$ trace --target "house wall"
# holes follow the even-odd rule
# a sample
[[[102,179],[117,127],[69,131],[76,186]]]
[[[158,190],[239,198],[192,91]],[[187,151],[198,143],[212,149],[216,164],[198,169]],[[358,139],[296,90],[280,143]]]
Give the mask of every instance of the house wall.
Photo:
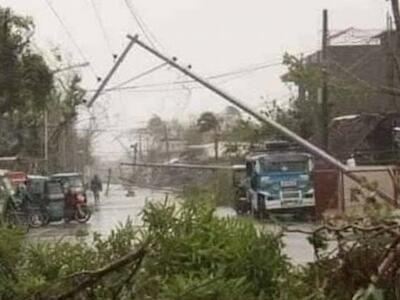
[[[360,186],[347,176],[333,169],[314,170],[314,184],[316,200],[316,207],[317,217],[321,218],[325,216],[334,215],[345,213],[350,213],[361,214],[366,203],[365,198],[358,193]],[[350,169],[350,172],[366,179],[370,184],[378,186],[380,190],[384,192],[395,200],[399,205],[398,198],[398,192],[395,190],[391,175],[391,172],[400,172],[399,168],[395,166],[358,166]],[[364,189],[363,194],[367,196],[372,193]],[[380,203],[386,201],[376,196],[375,196]]]
[[[394,187],[392,179],[390,173],[397,168],[394,166],[365,166],[359,167],[351,168],[351,173],[356,174],[357,176],[365,178],[370,184],[375,185],[382,191],[394,199],[397,197]],[[359,185],[349,178],[349,177],[341,175],[343,176],[342,183],[342,190],[344,211],[358,213],[362,212],[362,208],[366,203],[364,197],[358,197],[356,192],[360,189]],[[371,194],[371,192],[364,190],[364,193],[367,195]],[[386,201],[378,197],[380,196],[374,196],[381,201]]]
[[[352,96],[344,98],[340,95],[330,94],[329,100],[332,104],[331,111],[332,117],[336,116],[363,113],[372,113],[400,111],[400,104],[396,96],[373,92],[372,89],[380,87],[389,87],[400,88],[400,83],[395,71],[391,49],[394,42],[393,38],[383,34],[380,38],[380,44],[376,45],[364,44],[366,45],[332,45],[327,47],[327,67],[329,76],[330,84],[334,86],[347,86],[351,88],[358,86],[359,88],[352,98]],[[321,65],[321,52],[319,51],[305,58],[306,65],[315,66]],[[304,97],[306,91],[299,88],[300,97]],[[370,91],[368,87],[372,88]]]

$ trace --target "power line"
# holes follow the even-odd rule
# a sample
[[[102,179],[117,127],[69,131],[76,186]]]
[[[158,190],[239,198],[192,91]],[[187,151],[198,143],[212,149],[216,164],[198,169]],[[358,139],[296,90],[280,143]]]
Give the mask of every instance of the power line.
[[[75,47],[78,51],[83,61],[89,61],[86,57],[79,45],[74,38],[72,34],[61,17],[56,10],[50,1],[51,0],[45,0],[46,3],[49,8],[55,16],[61,25],[71,41],[74,45]],[[97,79],[99,79],[99,77],[91,64],[90,63],[90,68],[93,74],[96,78]]]
[[[158,65],[143,72],[117,85],[109,89],[113,90],[117,89],[127,84],[139,79],[156,71],[162,68],[167,65],[166,63],[162,63]]]
[[[143,88],[172,86],[174,85],[191,84],[196,82],[192,80],[181,80],[183,81],[167,82],[157,83],[151,84],[147,84],[132,86],[124,86],[128,82],[124,82],[116,86],[111,88],[105,89],[105,92],[108,92],[122,90],[131,90]],[[275,63],[263,64],[234,71],[228,72],[223,73],[206,77],[209,80],[235,76],[240,76],[255,72],[261,70],[272,67],[282,65],[281,61],[280,63]],[[175,89],[171,89],[155,90],[156,92],[167,91],[186,90],[190,87],[185,87]],[[149,71],[147,71],[137,76],[135,76],[140,78],[142,74],[145,74]],[[150,92],[150,90],[143,90],[143,92]],[[192,89],[196,87],[189,88]],[[88,91],[93,91],[92,89]],[[140,90],[136,92],[141,92]],[[235,77],[231,78],[234,79]]]
[[[152,47],[157,48],[151,37],[150,31],[149,28],[148,28],[135,10],[132,3],[128,0],[124,0],[125,3],[130,13],[139,27],[142,32]],[[154,36],[153,34],[153,38],[156,40]]]
[[[93,9],[94,13],[100,28],[104,39],[107,47],[112,57],[115,58],[115,55],[112,49],[111,43],[109,38],[105,27],[100,14],[94,0],[89,0]]]

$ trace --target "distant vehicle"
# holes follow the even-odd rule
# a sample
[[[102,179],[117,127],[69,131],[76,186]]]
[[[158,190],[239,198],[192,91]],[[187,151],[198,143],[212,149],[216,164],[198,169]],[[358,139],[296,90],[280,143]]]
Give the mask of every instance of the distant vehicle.
[[[9,200],[9,198],[13,196],[14,192],[14,190],[10,180],[8,176],[7,177],[8,170],[0,170],[0,215],[2,215],[7,201]]]
[[[65,197],[62,186],[57,180],[50,179],[45,182],[44,188],[43,201],[46,205],[46,209],[44,213],[44,226],[51,222],[57,222],[62,220],[65,216]]]
[[[37,175],[28,175],[26,180],[27,184],[27,189],[30,194],[31,194],[35,201],[39,201],[43,196],[44,192],[45,184],[49,179],[49,177]]]
[[[26,173],[21,171],[8,171],[6,175],[10,180],[15,189],[17,187],[21,184],[25,184],[27,177]]]
[[[311,173],[313,168],[313,161],[312,156],[297,149],[291,147],[283,142],[274,144],[272,147],[266,147],[265,151],[249,156],[246,160],[246,172],[248,181],[247,200],[250,207],[251,213],[257,217],[262,217],[274,212],[281,213],[288,213],[292,212],[301,213],[313,213],[315,205],[314,191]]]
[[[55,174],[50,177],[52,180],[60,182],[62,186],[65,197],[64,218],[67,223],[71,220],[75,220],[81,223],[86,223],[90,219],[91,215],[90,210],[87,205],[87,198],[85,188],[83,181],[82,175],[78,173],[58,173],[60,174]]]
[[[0,202],[3,220],[9,227],[19,227],[27,230],[31,227],[38,227],[42,225],[40,211],[33,206],[28,192],[19,183],[17,187],[12,186],[10,178],[10,172],[4,171],[0,171]]]
[[[65,197],[61,183],[58,181],[45,176],[28,175],[28,192],[30,192],[34,201],[34,205],[41,211],[42,217],[42,221],[43,225],[47,225],[51,222],[57,222],[62,220],[64,216]]]
[[[83,180],[83,176],[79,173],[58,173],[50,176],[51,179],[58,181],[61,183],[63,188],[68,188],[72,190],[72,191],[76,193],[83,193],[86,199],[86,193],[84,184]]]

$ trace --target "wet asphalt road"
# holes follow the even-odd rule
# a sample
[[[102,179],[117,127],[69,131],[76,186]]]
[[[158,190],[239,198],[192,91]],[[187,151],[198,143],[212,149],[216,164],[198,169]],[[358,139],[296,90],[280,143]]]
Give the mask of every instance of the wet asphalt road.
[[[74,239],[74,237],[80,236],[84,233],[89,233],[88,238],[93,232],[97,232],[103,235],[109,234],[111,230],[120,224],[125,222],[128,218],[136,225],[140,227],[142,223],[140,214],[147,200],[148,201],[161,201],[165,199],[165,193],[144,189],[135,190],[135,196],[131,197],[127,197],[126,192],[120,185],[113,185],[110,189],[108,198],[102,195],[100,204],[94,212],[90,220],[87,224],[78,224],[72,221],[70,224],[58,223],[54,223],[42,228],[29,230],[29,239],[32,241],[38,241],[42,240],[51,241],[57,241],[61,239]],[[305,235],[296,233],[289,233],[284,239],[286,254],[291,258],[294,263],[304,264],[313,260],[313,253],[312,248],[306,240]],[[229,208],[219,208],[217,212],[219,216],[236,216],[234,210]],[[310,225],[297,223],[295,227],[300,227],[304,229],[310,228]],[[91,195],[89,195],[89,204],[93,203]]]

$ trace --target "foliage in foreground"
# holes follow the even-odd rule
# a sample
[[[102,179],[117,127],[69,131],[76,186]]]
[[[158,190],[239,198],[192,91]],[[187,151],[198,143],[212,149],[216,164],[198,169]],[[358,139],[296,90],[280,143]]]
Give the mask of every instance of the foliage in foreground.
[[[62,241],[50,243],[26,243],[22,233],[0,228],[0,299],[250,299],[270,299],[367,300],[384,300],[399,299],[400,241],[400,223],[398,217],[379,212],[360,219],[335,220],[323,225],[308,233],[315,250],[316,262],[302,267],[293,267],[282,252],[283,246],[280,237],[263,231],[257,224],[241,219],[217,218],[206,194],[199,192],[181,204],[159,203],[149,203],[143,213],[144,226],[136,227],[129,221],[105,238],[97,234],[89,241],[82,235],[72,242]]]
[[[314,294],[316,299],[380,300],[400,299],[400,218],[397,210],[393,210],[371,198],[361,211],[329,220],[309,233],[309,240],[314,248],[316,262],[307,266],[302,273],[302,281],[307,293]]]
[[[30,245],[23,245],[23,236],[15,236],[13,232],[5,229],[1,230],[0,254],[1,266],[6,266],[0,270],[0,294],[3,299],[140,299],[278,299],[283,287],[284,279],[289,271],[289,265],[286,258],[281,252],[282,246],[279,238],[269,234],[259,233],[252,224],[241,220],[215,218],[213,206],[201,201],[187,202],[181,206],[166,204],[151,204],[142,212],[146,229],[138,229],[129,222],[106,238],[95,235],[91,243],[83,242],[81,238],[77,242],[37,243]]]

